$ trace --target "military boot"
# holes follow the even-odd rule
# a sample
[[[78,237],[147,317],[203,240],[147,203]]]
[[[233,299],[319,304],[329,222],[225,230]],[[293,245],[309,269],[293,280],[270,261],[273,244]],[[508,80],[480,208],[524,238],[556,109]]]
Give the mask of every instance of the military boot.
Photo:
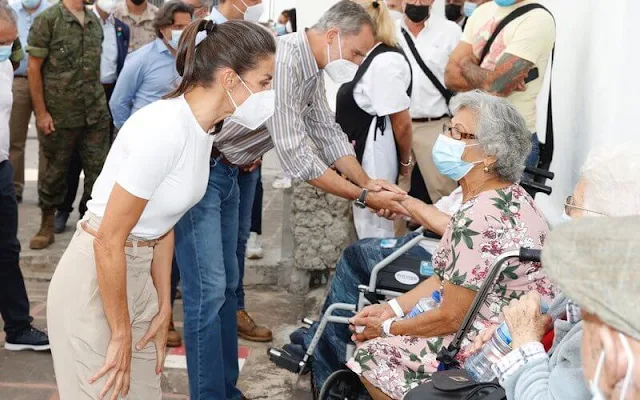
[[[42,209],[42,216],[41,225],[40,229],[36,235],[31,239],[30,244],[30,249],[43,249],[54,243],[55,239],[54,233],[55,219],[55,209]]]

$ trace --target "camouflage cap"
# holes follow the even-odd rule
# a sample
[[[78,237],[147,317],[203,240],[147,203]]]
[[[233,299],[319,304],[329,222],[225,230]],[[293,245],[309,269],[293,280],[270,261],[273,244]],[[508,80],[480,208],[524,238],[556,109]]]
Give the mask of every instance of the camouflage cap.
[[[640,217],[608,218],[591,217],[568,223],[557,228],[548,236],[542,256],[543,265],[549,276],[561,288],[565,295],[587,311],[596,315],[609,326],[636,339],[640,340],[640,269]]]

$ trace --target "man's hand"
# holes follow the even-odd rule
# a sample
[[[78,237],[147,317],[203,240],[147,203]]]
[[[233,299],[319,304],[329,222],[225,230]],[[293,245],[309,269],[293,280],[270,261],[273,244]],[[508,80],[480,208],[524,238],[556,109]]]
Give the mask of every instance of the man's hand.
[[[377,210],[384,210],[389,213],[394,214],[400,214],[406,216],[410,216],[409,212],[399,203],[407,198],[407,194],[400,194],[389,191],[381,191],[379,192],[368,193],[365,202],[368,207]]]
[[[376,192],[387,191],[392,192],[398,194],[406,195],[408,193],[403,190],[398,186],[387,181],[382,179],[370,179],[364,187],[366,189],[370,192]]]
[[[528,343],[535,342],[540,342],[551,326],[552,320],[550,316],[541,313],[541,296],[535,291],[530,291],[518,300],[514,300],[506,307],[503,310],[504,317],[512,337],[512,348],[515,350]]]
[[[249,164],[245,165],[241,167],[244,172],[250,173],[254,171],[259,168],[262,163],[262,158],[260,158]]]
[[[55,129],[52,117],[48,111],[44,111],[46,112],[36,114],[36,124],[38,129],[48,136],[55,131]]]

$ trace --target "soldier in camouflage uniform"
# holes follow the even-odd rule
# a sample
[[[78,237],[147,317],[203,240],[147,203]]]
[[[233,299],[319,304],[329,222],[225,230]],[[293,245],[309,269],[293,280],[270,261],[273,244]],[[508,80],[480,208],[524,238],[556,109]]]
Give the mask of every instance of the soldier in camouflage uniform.
[[[32,238],[30,245],[31,249],[42,249],[54,242],[54,215],[57,207],[63,203],[67,188],[66,179],[70,158],[75,148],[79,150],[85,175],[83,195],[79,212],[84,213],[94,183],[100,172],[108,152],[110,120],[104,90],[99,79],[103,30],[96,14],[84,6],[83,0],[64,0],[44,11],[36,18],[30,30],[27,49],[29,56],[28,71],[32,98],[38,129],[42,131],[42,145],[47,163],[47,169],[38,189],[42,218],[40,231]]]

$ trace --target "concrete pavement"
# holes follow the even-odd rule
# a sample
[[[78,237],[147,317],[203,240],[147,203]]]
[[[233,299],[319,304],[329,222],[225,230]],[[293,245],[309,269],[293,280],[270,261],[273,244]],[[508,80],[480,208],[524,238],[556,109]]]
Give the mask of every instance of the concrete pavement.
[[[308,378],[301,382],[301,390],[293,390],[297,376],[275,367],[268,359],[266,352],[269,346],[280,346],[288,341],[288,334],[300,325],[300,319],[318,306],[323,291],[304,297],[274,286],[283,279],[279,265],[282,236],[283,192],[272,188],[271,184],[279,170],[277,159],[273,154],[267,154],[263,167],[263,181],[265,192],[263,222],[263,245],[266,254],[263,260],[247,261],[245,282],[247,289],[247,309],[257,322],[274,328],[274,344],[259,344],[240,340],[241,350],[239,356],[242,369],[238,386],[249,399],[310,399]],[[37,141],[32,128],[28,141],[26,154],[27,178],[23,203],[19,208],[19,235],[22,245],[21,264],[27,285],[35,327],[46,329],[46,294],[50,278],[71,237],[78,216],[75,211],[70,219],[68,231],[56,236],[56,243],[47,249],[38,251],[28,249],[29,240],[39,228],[40,218],[37,203]],[[50,353],[10,352],[0,348],[0,400],[23,400],[58,399]],[[162,377],[163,399],[188,399],[187,375],[184,366],[184,349],[173,350]],[[182,303],[179,299],[176,303],[175,319],[177,330],[182,331]],[[0,346],[4,343],[4,334],[0,332]]]

